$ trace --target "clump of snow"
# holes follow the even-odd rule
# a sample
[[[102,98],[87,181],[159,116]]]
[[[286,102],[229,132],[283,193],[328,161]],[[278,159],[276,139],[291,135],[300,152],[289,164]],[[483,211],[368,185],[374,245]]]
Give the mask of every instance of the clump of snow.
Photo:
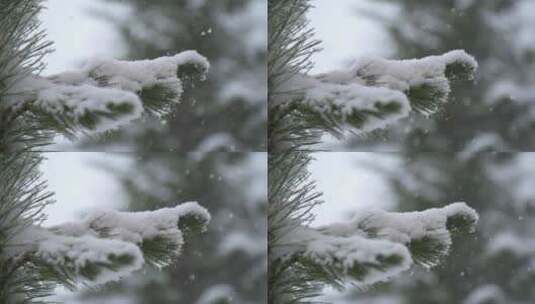
[[[477,288],[471,292],[463,303],[464,304],[475,304],[496,303],[506,303],[505,297],[503,292],[499,286],[490,284],[488,285],[484,285]]]
[[[58,86],[48,87],[38,91],[36,100],[34,105],[55,116],[61,117],[70,116],[79,125],[85,116],[94,113],[99,113],[99,122],[94,126],[93,131],[98,132],[114,129],[120,126],[140,117],[143,111],[143,106],[140,100],[135,94],[111,88],[103,88],[86,85],[75,86],[57,85]],[[122,106],[127,106],[130,111],[118,115],[112,110]]]
[[[339,270],[341,274],[353,280],[357,280],[359,284],[367,285],[386,280],[408,269],[412,264],[412,259],[407,248],[400,244],[385,240],[364,238],[357,233],[350,235],[342,235],[328,234],[315,229],[300,226],[294,229],[279,240],[280,247],[272,253],[275,258],[287,259],[296,255],[309,258],[316,263],[328,267],[332,267]],[[396,257],[396,263],[384,265],[386,258]],[[365,272],[359,273],[359,277],[354,277],[355,270],[365,268]],[[368,267],[374,265],[378,267]]]
[[[469,141],[461,152],[459,152],[459,158],[462,160],[467,160],[482,152],[489,151],[505,151],[509,150],[506,145],[502,138],[498,134],[492,133],[482,133],[473,137],[473,139]]]
[[[227,302],[231,302],[235,296],[235,291],[233,287],[229,285],[225,284],[216,284],[206,289],[201,295],[195,304],[212,304],[222,302],[222,301]]]
[[[195,51],[190,50],[182,52],[173,56],[166,56],[150,60],[128,61],[124,61],[112,59],[96,59],[88,61],[79,73],[85,77],[96,79],[104,77],[106,81],[110,86],[133,92],[139,92],[145,88],[153,86],[157,84],[170,84],[176,89],[176,93],[180,94],[182,90],[181,82],[177,75],[180,68],[186,65],[193,65],[200,70],[201,78],[203,78],[210,65],[206,58],[202,56]],[[63,81],[72,79],[72,75],[59,75],[54,78],[58,80],[67,76]]]
[[[71,237],[51,234],[50,236],[42,240],[38,244],[36,255],[44,260],[51,265],[55,265],[59,268],[64,267],[72,268],[78,279],[90,284],[99,284],[117,280],[141,268],[144,263],[144,259],[140,249],[132,243],[116,240],[102,239],[87,235],[79,237]],[[98,267],[98,273],[95,273],[95,277],[88,277],[84,272],[84,268],[94,266]],[[118,264],[113,258],[127,257],[128,263]]]
[[[10,246],[7,255],[15,259],[31,253],[49,266],[63,273],[66,269],[80,281],[91,285],[104,283],[117,280],[141,268],[144,263],[144,258],[139,247],[134,244],[120,240],[102,238],[89,234],[82,234],[74,236],[61,234],[41,227],[30,226],[18,233]]]
[[[38,115],[42,112],[61,123],[67,120],[72,120],[76,125],[85,127],[85,131],[100,132],[116,128],[140,117],[143,111],[143,105],[138,96],[134,93],[110,87],[99,87],[89,81],[74,84],[66,83],[57,83],[49,79],[30,76],[18,82],[12,89],[7,101],[11,106],[22,107],[26,103],[32,111],[36,111]],[[84,119],[88,118],[95,125],[84,125]],[[72,79],[77,81],[80,75],[76,75]]]
[[[517,256],[522,257],[535,257],[535,239],[520,236],[511,232],[502,232],[489,241],[488,249],[489,255],[498,254],[502,252],[508,252],[512,253]]]
[[[265,254],[267,247],[266,243],[258,240],[258,237],[251,235],[247,233],[235,231],[227,235],[221,243],[219,247],[219,251],[224,255],[230,254],[236,252],[243,252],[250,256],[261,255]]]
[[[375,265],[378,267],[370,267],[363,276],[359,283],[367,285],[386,280],[410,268],[412,261],[410,254],[406,247],[399,244],[383,240],[369,239],[357,236],[347,237],[339,237],[326,236],[312,240],[308,243],[303,255],[312,259],[316,262],[323,265],[342,268],[345,275],[350,276],[352,270],[358,267],[366,267],[362,265]],[[400,261],[399,263],[385,266],[387,267],[382,266],[384,262],[380,259],[391,257],[396,256]]]
[[[180,248],[183,243],[182,231],[177,226],[183,217],[194,216],[198,221],[203,223],[204,229],[206,224],[210,221],[210,215],[207,210],[195,202],[187,202],[172,208],[164,208],[153,211],[131,212],[121,212],[113,210],[101,210],[95,211],[89,214],[80,222],[68,223],[50,228],[63,235],[78,236],[88,234],[99,235],[103,233],[111,238],[134,243],[141,244],[144,240],[151,239],[158,237],[164,237],[176,243]]]
[[[450,235],[447,229],[447,223],[448,219],[454,216],[460,216],[464,217],[474,224],[477,223],[479,217],[476,211],[468,206],[463,202],[457,202],[441,208],[434,208],[422,211],[398,213],[379,210],[365,212],[358,214],[348,224],[341,224],[325,227],[326,231],[342,234],[352,233],[357,229],[374,230],[376,234],[382,237],[398,243],[407,244],[416,239],[421,239],[425,237],[432,237],[440,240],[449,247],[451,242]]]
[[[353,84],[345,84],[327,83],[320,81],[314,83],[310,83],[309,89],[305,90],[304,97],[302,103],[315,109],[316,112],[326,115],[336,115],[342,122],[346,122],[353,116],[363,112],[371,112],[382,113],[382,107],[393,103],[397,105],[399,109],[387,115],[373,116],[368,116],[366,123],[358,130],[365,132],[375,129],[381,128],[408,115],[410,111],[410,103],[405,95],[397,91],[379,87],[369,87],[355,83]]]
[[[195,202],[187,202],[172,208],[164,208],[153,211],[135,212],[121,212],[113,210],[104,210],[92,212],[79,222],[70,222],[47,229],[40,227],[28,227],[17,235],[7,254],[11,257],[17,257],[29,253],[34,254],[62,272],[61,267],[67,267],[82,281],[92,284],[99,284],[118,279],[142,267],[145,262],[143,254],[140,248],[144,241],[162,238],[176,245],[177,252],[169,252],[169,256],[179,255],[184,242],[183,237],[183,230],[199,228],[203,231],[210,220],[210,215],[207,210]],[[182,221],[186,221],[185,225],[181,225]],[[86,267],[92,267],[91,271]],[[191,221],[192,217],[196,223]]]
[[[449,251],[451,244],[451,233],[450,229],[454,230],[461,227],[448,227],[449,219],[458,219],[468,226],[462,228],[467,228],[472,232],[478,220],[478,215],[476,211],[465,204],[460,202],[451,204],[442,208],[434,208],[423,211],[399,213],[374,210],[359,213],[354,216],[352,220],[345,223],[338,223],[319,228],[323,233],[331,235],[348,237],[356,234],[365,235],[369,235],[406,246],[410,246],[413,242],[420,241],[426,242],[430,246],[435,246],[436,250],[440,250],[440,252],[434,251],[430,254],[439,254],[441,256],[421,256],[418,260],[418,264],[427,268],[435,267],[440,260],[439,257],[446,255]]]
[[[406,92],[412,87],[428,83],[444,92],[449,93],[449,83],[447,79],[446,70],[449,65],[456,63],[463,65],[468,69],[475,71],[478,65],[475,59],[463,50],[454,50],[439,56],[430,56],[420,59],[398,60],[390,60],[374,57],[365,57],[357,61],[353,68],[347,71],[333,75],[326,74],[319,77],[333,80],[333,77],[345,82],[354,81],[362,82]],[[341,79],[340,75],[344,75]]]

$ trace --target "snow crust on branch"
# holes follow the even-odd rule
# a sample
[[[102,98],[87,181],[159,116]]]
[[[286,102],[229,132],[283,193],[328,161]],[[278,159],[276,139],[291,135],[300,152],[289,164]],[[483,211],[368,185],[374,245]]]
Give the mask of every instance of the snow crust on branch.
[[[371,231],[378,236],[398,243],[407,244],[413,240],[428,237],[438,238],[449,246],[451,242],[447,226],[448,220],[454,217],[460,217],[471,223],[468,232],[474,232],[474,225],[479,219],[477,212],[473,209],[469,207],[463,202],[456,202],[441,208],[434,208],[421,211],[399,213],[395,212],[389,212],[378,210],[360,213],[349,223],[333,225],[325,228],[326,232],[346,235],[359,228],[367,231]]]
[[[35,83],[32,85],[38,85],[34,89],[35,94],[33,106],[54,118],[60,119],[71,119],[75,124],[86,125],[94,132],[99,132],[114,129],[142,116],[143,110],[143,106],[141,101],[137,95],[133,93],[112,88],[100,87],[89,84],[79,84],[75,85],[54,83],[44,79],[34,79]],[[87,119],[94,120],[89,117],[94,117],[99,120],[89,124],[82,122]],[[98,119],[94,116],[98,114]]]
[[[349,278],[355,280],[360,284],[367,285],[386,280],[409,268],[415,263],[428,268],[437,265],[440,259],[448,253],[451,243],[451,233],[461,230],[473,231],[478,219],[478,212],[459,201],[441,208],[435,208],[417,212],[396,213],[379,210],[365,212],[356,216],[350,221],[343,223],[337,223],[317,228],[298,226],[283,234],[273,254],[273,258],[285,260],[295,258],[300,259],[305,258],[324,267],[333,267]]]
[[[193,231],[203,232],[210,220],[210,215],[207,210],[195,202],[187,202],[172,208],[164,208],[153,211],[133,212],[121,212],[113,210],[102,210],[91,213],[79,222],[71,222],[49,228],[35,227],[29,227],[18,235],[14,246],[8,254],[15,257],[30,254],[38,258],[45,264],[61,272],[66,271],[76,279],[90,285],[100,284],[119,279],[139,269],[147,262],[156,258],[163,259],[164,263],[154,263],[162,267],[170,259],[162,256],[151,257],[147,250],[147,242],[156,241],[164,248],[165,255],[173,258],[180,255],[184,240],[184,234]]]
[[[472,80],[478,65],[474,58],[462,50],[455,50],[439,56],[431,56],[420,59],[400,60],[390,60],[374,57],[361,58],[351,68],[343,70],[336,70],[326,73],[312,76],[300,74],[291,77],[281,86],[280,93],[270,99],[272,107],[279,106],[283,108],[296,108],[303,112],[312,112],[325,117],[330,116],[344,124],[354,125],[361,131],[367,131],[385,126],[408,115],[411,108],[425,114],[432,114],[436,109],[436,105],[447,101],[450,91],[450,81],[459,80]]]
[[[360,130],[364,132],[379,128],[383,128],[391,122],[407,116],[410,111],[410,103],[406,96],[400,92],[386,88],[378,87],[369,87],[359,83],[343,83],[331,82],[316,78],[307,78],[302,76],[293,80],[296,83],[291,83],[295,91],[300,93],[295,97],[299,100],[299,107],[305,107],[322,116],[327,117],[331,116],[335,119],[344,123],[348,123],[365,115],[364,113],[376,113],[367,117],[366,123],[362,123]],[[385,109],[393,106],[392,111],[385,111]]]
[[[41,114],[47,114],[52,118],[62,123],[70,119],[74,125],[81,125],[86,132],[100,132],[116,128],[140,117],[146,108],[150,106],[144,98],[151,90],[160,90],[156,98],[164,100],[151,101],[168,104],[179,103],[183,92],[183,81],[195,78],[204,79],[210,65],[206,58],[191,50],[182,52],[173,56],[166,56],[150,60],[128,61],[98,58],[90,60],[79,70],[65,72],[47,77],[30,76],[20,81],[10,92],[10,104],[15,107],[29,105],[30,109]]]
[[[39,243],[36,255],[50,264],[71,268],[80,280],[87,284],[95,285],[118,280],[127,275],[141,268],[145,262],[141,251],[138,247],[131,243],[110,239],[102,239],[87,235],[77,237],[61,236],[52,234]],[[99,265],[98,273],[92,274],[85,270],[93,265]]]
[[[63,82],[72,82],[76,83],[84,79],[90,78],[105,81],[109,86],[132,92],[139,92],[144,89],[161,83],[170,84],[176,87],[177,94],[182,92],[181,82],[177,75],[181,73],[180,69],[187,65],[194,65],[203,80],[210,65],[206,58],[202,56],[195,51],[190,50],[179,53],[173,56],[165,56],[150,60],[128,61],[124,61],[113,59],[104,59],[98,58],[88,61],[85,66],[81,71],[70,72],[57,75],[51,78]]]
[[[451,242],[451,234],[460,230],[472,233],[479,218],[478,213],[463,202],[456,202],[441,208],[434,208],[422,211],[398,213],[379,210],[364,212],[355,216],[350,222],[337,224],[326,227],[322,229],[327,233],[339,235],[350,235],[358,231],[362,231],[372,236],[408,246],[415,262],[420,265],[429,268],[437,266],[441,259],[449,253]]]
[[[286,259],[297,257],[305,257],[322,266],[335,268],[350,279],[357,280],[364,285],[368,285],[385,280],[409,268],[412,263],[412,259],[408,250],[402,245],[388,241],[377,239],[370,239],[358,234],[342,236],[323,233],[315,229],[302,226],[297,228],[282,238],[280,242],[283,246],[275,253],[275,257]],[[391,259],[395,257],[392,264],[385,268],[385,260]],[[365,273],[357,273],[361,271]]]
[[[429,84],[448,93],[450,89],[448,79],[452,80],[459,79],[472,80],[478,65],[475,59],[463,50],[453,50],[442,55],[436,56],[430,56],[419,59],[397,60],[390,60],[374,57],[366,57],[357,61],[353,68],[345,73],[350,73],[342,77],[342,81],[357,80],[372,85],[381,86],[400,91],[406,92],[412,87],[418,86],[422,84]],[[327,74],[322,77],[335,80],[344,74],[339,72],[335,74]],[[453,65],[458,65],[459,71],[447,70],[455,68]]]
[[[205,231],[207,223],[211,220],[210,215],[206,209],[202,207],[196,202],[187,202],[172,208],[164,208],[153,211],[131,212],[123,212],[112,210],[101,210],[95,211],[89,214],[80,222],[73,222],[60,225],[51,228],[51,230],[63,235],[76,236],[81,236],[86,234],[99,235],[104,235],[108,238],[116,239],[137,244],[141,244],[144,240],[151,239],[158,237],[164,237],[172,240],[181,247],[183,243],[183,239],[182,232],[179,226],[181,220],[187,217],[195,217],[198,221],[202,223],[201,231]]]

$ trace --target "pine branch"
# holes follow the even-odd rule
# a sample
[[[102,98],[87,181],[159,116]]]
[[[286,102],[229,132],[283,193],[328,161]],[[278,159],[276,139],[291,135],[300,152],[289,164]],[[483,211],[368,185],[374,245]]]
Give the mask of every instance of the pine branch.
[[[44,219],[42,211],[48,204],[52,203],[51,199],[52,193],[47,191],[45,182],[41,180],[41,175],[38,171],[38,167],[41,161],[41,157],[35,153],[15,152],[11,153],[0,153],[0,211],[0,303],[19,303],[16,299],[20,297],[20,303],[29,303],[34,299],[38,298],[50,291],[50,282],[40,281],[35,273],[22,269],[22,265],[27,262],[27,256],[12,257],[13,247],[9,245],[23,231],[34,224],[39,223]]]
[[[309,0],[268,0],[268,60],[267,64],[268,70],[268,103],[272,104],[272,100],[288,94],[283,87],[284,83],[297,75],[307,73],[312,67],[311,56],[319,50],[319,41],[314,39],[314,32],[310,27],[305,15],[311,7]],[[300,147],[299,150],[303,150],[317,142],[319,135],[301,120],[288,118],[285,111],[277,111],[270,108],[269,114],[268,139],[269,150],[284,150]],[[283,143],[297,143],[295,144],[282,147]]]
[[[0,152],[6,152],[28,150],[43,146],[49,142],[50,135],[36,127],[34,123],[18,117],[24,109],[13,105],[11,101],[13,97],[12,90],[20,80],[30,75],[37,74],[44,68],[43,57],[50,52],[51,43],[45,40],[45,32],[39,29],[39,23],[36,18],[42,8],[41,0],[4,0],[0,8],[0,26],[2,30],[0,34]]]
[[[268,271],[268,291],[269,303],[301,303],[298,299],[306,299],[321,291],[321,283],[313,273],[304,269],[293,259],[282,260],[274,257],[276,251],[281,250],[286,246],[281,241],[296,229],[311,222],[314,218],[310,211],[321,202],[319,199],[321,194],[315,190],[315,184],[309,180],[310,176],[307,167],[312,158],[305,152],[285,152],[283,153],[270,153],[268,160],[268,202],[268,256],[269,260]]]
[[[285,135],[285,133],[304,132],[296,128],[292,129],[287,128],[286,124],[294,124],[309,130],[309,134],[319,134],[326,132],[341,138],[347,130],[357,133],[363,133],[382,128],[409,115],[411,111],[426,115],[434,113],[447,101],[450,91],[450,82],[473,79],[477,64],[474,59],[463,51],[457,50],[438,56],[432,56],[415,60],[386,60],[378,58],[367,58],[359,60],[352,69],[335,71],[315,76],[310,76],[303,74],[296,74],[288,78],[281,87],[285,93],[270,99],[269,104],[272,115],[277,120],[272,125],[270,136],[274,136],[273,149],[280,150],[302,145],[301,142],[284,142],[300,137],[296,135]]]
[[[24,110],[18,115],[25,115],[35,121],[42,129],[61,133],[73,137],[78,133],[101,132],[116,128],[141,117],[144,111],[153,114],[167,114],[173,106],[180,102],[184,84],[183,82],[190,83],[197,78],[203,80],[210,64],[207,60],[194,51],[186,51],[173,56],[130,62],[114,60],[96,60],[88,62],[81,70],[62,73],[45,78],[33,76],[20,80],[11,93],[16,97],[10,102]]]
[[[189,202],[170,208],[165,208],[154,211],[134,212],[100,211],[89,215],[80,222],[72,222],[50,228],[44,228],[37,226],[30,226],[19,232],[5,245],[8,250],[1,255],[11,261],[22,261],[12,270],[22,277],[32,270],[39,275],[31,277],[48,285],[60,284],[73,290],[84,284],[92,286],[114,281],[142,268],[145,263],[159,267],[167,266],[180,255],[184,242],[184,237],[191,237],[192,233],[203,232],[211,219],[206,209],[200,207],[197,203]],[[27,289],[27,284],[19,282],[17,288]],[[17,294],[16,290],[10,290],[13,297]]]
[[[270,261],[271,303],[305,303],[315,297],[323,286],[328,285],[341,289],[350,283],[363,287],[387,280],[411,268],[414,264],[429,268],[437,266],[449,252],[452,240],[451,235],[457,233],[472,233],[479,218],[476,212],[463,203],[455,203],[439,209],[431,209],[419,212],[392,213],[381,211],[373,211],[358,215],[351,221],[344,223],[338,223],[318,228],[311,228],[305,225],[291,227],[270,246]],[[294,287],[288,288],[290,283],[298,284]]]

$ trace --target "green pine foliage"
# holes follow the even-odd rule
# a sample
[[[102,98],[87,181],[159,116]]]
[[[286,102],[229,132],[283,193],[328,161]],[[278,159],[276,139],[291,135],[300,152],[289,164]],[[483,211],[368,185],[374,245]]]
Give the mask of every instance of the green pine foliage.
[[[0,38],[2,45],[0,49],[0,92],[1,96],[0,111],[0,152],[5,152],[25,150],[29,147],[41,147],[49,141],[51,134],[41,129],[35,121],[26,119],[23,114],[26,108],[12,107],[8,101],[10,97],[9,90],[23,78],[42,70],[44,66],[42,59],[50,50],[51,43],[45,40],[45,33],[39,29],[39,24],[34,20],[41,9],[42,1],[28,0],[7,0],[2,2],[0,10],[1,18],[0,24],[2,31]]]
[[[16,257],[9,257],[4,254],[10,249],[8,245],[21,231],[30,226],[40,223],[43,219],[42,211],[51,201],[52,194],[46,190],[46,185],[38,171],[38,166],[42,159],[39,155],[24,152],[0,153],[0,175],[1,179],[0,188],[0,271],[0,303],[38,303],[33,301],[49,293],[55,284],[52,277],[41,277],[36,270],[34,265],[28,264],[31,257],[27,256]]]

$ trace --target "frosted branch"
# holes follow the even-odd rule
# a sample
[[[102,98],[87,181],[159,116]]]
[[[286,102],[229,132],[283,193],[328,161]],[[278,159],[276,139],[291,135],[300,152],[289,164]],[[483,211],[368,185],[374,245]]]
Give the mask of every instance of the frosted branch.
[[[409,115],[411,109],[427,115],[434,113],[440,104],[447,102],[450,91],[450,81],[473,79],[478,64],[472,56],[461,50],[455,50],[440,56],[431,56],[420,59],[402,60],[389,60],[373,57],[363,58],[357,61],[351,69],[337,70],[327,73],[313,76],[298,74],[292,77],[281,86],[281,92],[270,100],[270,106],[284,110],[289,109],[298,111],[307,119],[317,124],[333,125],[338,128],[350,126],[361,132],[365,132],[380,128]]]
[[[386,280],[410,268],[413,263],[429,268],[438,265],[441,259],[448,254],[451,244],[451,234],[460,231],[473,232],[478,216],[476,212],[464,203],[454,203],[442,208],[436,208],[418,212],[397,213],[381,211],[372,211],[357,215],[354,219],[348,222],[334,224],[318,228],[300,226],[289,231],[281,238],[274,250],[272,258],[284,260],[293,259],[307,267],[313,267],[317,272],[317,267],[324,268],[326,273],[334,272],[336,277],[345,278],[363,285],[367,285]]]
[[[173,105],[180,102],[184,88],[184,83],[197,78],[203,80],[209,68],[209,62],[195,51],[186,51],[173,56],[161,57],[153,60],[123,61],[112,59],[96,59],[88,61],[81,70],[66,72],[48,77],[30,76],[18,82],[16,86],[10,90],[7,103],[13,107],[27,110],[46,127],[68,133],[80,130],[87,132],[100,132],[114,129],[141,117],[144,112],[159,114],[168,113]]]
[[[184,242],[184,235],[194,232],[204,232],[210,220],[210,215],[206,209],[193,202],[187,202],[172,208],[165,208],[153,211],[135,212],[122,212],[111,210],[93,212],[80,221],[67,223],[46,229],[41,227],[30,227],[18,235],[11,246],[8,255],[13,257],[30,255],[33,262],[40,265],[41,269],[47,269],[67,277],[68,281],[76,282],[80,281],[86,284],[100,284],[119,279],[139,269],[146,263],[161,267],[169,264],[180,255]]]

